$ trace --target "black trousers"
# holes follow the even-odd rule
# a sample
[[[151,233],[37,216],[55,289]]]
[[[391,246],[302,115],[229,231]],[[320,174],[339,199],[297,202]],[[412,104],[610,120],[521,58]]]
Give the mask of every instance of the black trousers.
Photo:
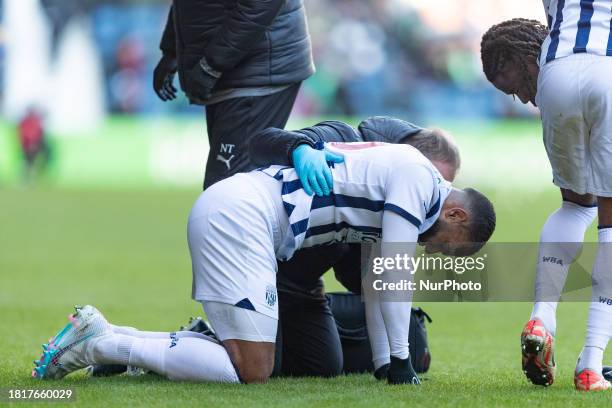
[[[206,107],[206,114],[207,128],[210,148],[204,178],[204,190],[214,183],[236,173],[249,171],[255,168],[248,156],[248,144],[252,135],[261,130],[270,127],[284,128],[287,122],[301,84],[297,83],[279,92],[265,96],[234,98],[217,103]]]
[[[295,255],[288,262],[278,262],[277,287],[279,298],[279,325],[275,361],[274,375],[293,376],[318,376],[329,377],[341,374],[343,369],[343,353],[338,329],[325,294],[321,276],[343,256],[342,246],[332,245],[297,251]]]
[[[319,376],[328,377],[341,374],[346,368],[354,366],[357,362],[344,362],[342,344],[337,326],[328,301],[325,295],[321,276],[333,267],[337,280],[353,293],[361,293],[361,244],[336,244],[299,250],[288,262],[278,262],[277,287],[279,298],[279,325],[275,361],[274,375],[293,376]],[[372,362],[366,359],[366,367]]]

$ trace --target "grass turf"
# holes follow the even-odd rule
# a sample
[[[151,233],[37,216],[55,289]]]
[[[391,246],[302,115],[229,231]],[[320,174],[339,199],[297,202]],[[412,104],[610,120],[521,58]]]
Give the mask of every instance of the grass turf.
[[[186,217],[198,191],[96,191],[35,189],[0,191],[0,314],[3,323],[0,341],[0,387],[26,388],[73,387],[77,394],[76,406],[184,406],[350,406],[610,406],[612,394],[581,394],[573,390],[572,371],[584,337],[587,308],[583,303],[562,304],[559,308],[558,382],[550,389],[529,385],[520,370],[518,335],[530,311],[530,303],[431,303],[422,305],[434,319],[429,329],[433,361],[421,387],[389,387],[367,375],[354,375],[331,379],[272,379],[269,384],[255,386],[173,383],[154,376],[89,379],[79,372],[60,382],[38,382],[30,378],[31,360],[38,357],[41,344],[65,324],[72,305],[91,303],[100,308],[111,322],[152,330],[175,330],[190,315],[201,315],[200,306],[189,299],[191,275],[185,235]],[[497,241],[536,241],[539,229],[547,214],[557,206],[558,198],[551,188],[544,193],[532,193],[529,200],[512,192],[489,191],[497,206],[499,223],[495,237]],[[328,277],[328,289],[339,289],[338,284]]]

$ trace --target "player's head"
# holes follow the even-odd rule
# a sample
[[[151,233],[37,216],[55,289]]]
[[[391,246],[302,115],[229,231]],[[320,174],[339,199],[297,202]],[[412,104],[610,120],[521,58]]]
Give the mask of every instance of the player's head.
[[[440,129],[423,129],[418,133],[407,138],[405,143],[417,148],[421,153],[431,161],[445,179],[452,182],[455,178],[461,163],[459,151],[456,145],[452,139],[447,133]]]
[[[490,238],[494,231],[496,223],[496,217],[493,205],[482,193],[470,188],[460,190],[454,188],[445,201],[438,219],[434,225],[419,237],[419,243],[424,246],[427,253],[435,253],[440,252],[446,255],[461,256],[467,256],[476,253]]]
[[[492,26],[483,36],[481,43],[481,57],[485,76],[494,86],[506,94],[515,95],[524,103],[530,102],[535,105],[535,99],[537,88],[537,77],[539,72],[538,61],[541,46],[548,33],[548,28],[535,20],[516,18]]]

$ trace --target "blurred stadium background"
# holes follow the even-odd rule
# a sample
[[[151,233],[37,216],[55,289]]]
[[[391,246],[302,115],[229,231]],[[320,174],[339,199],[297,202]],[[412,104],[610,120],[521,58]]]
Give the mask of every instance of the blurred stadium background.
[[[104,187],[197,186],[201,181],[207,149],[203,108],[188,105],[184,96],[169,104],[158,100],[151,87],[152,71],[160,56],[158,46],[169,4],[169,0],[0,0],[0,96],[2,116],[0,120],[0,187],[24,185],[24,161],[17,129],[30,110],[38,111],[48,139],[49,165],[34,178],[49,186]],[[536,110],[496,91],[483,77],[479,56],[480,35],[493,23],[515,16],[542,19],[541,3],[528,0],[505,1],[451,0],[307,0],[307,8],[317,73],[303,84],[288,127],[299,127],[329,116],[353,122],[375,114],[393,115],[421,124],[450,129],[460,142],[465,161],[460,181],[492,184],[503,177],[505,182],[519,186],[526,184],[536,188],[549,184],[549,172],[539,136]]]

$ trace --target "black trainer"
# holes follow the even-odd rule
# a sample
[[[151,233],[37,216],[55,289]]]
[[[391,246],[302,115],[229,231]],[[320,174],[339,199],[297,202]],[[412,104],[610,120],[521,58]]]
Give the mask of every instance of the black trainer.
[[[602,373],[603,377],[607,380],[612,382],[612,366],[603,366]]]

